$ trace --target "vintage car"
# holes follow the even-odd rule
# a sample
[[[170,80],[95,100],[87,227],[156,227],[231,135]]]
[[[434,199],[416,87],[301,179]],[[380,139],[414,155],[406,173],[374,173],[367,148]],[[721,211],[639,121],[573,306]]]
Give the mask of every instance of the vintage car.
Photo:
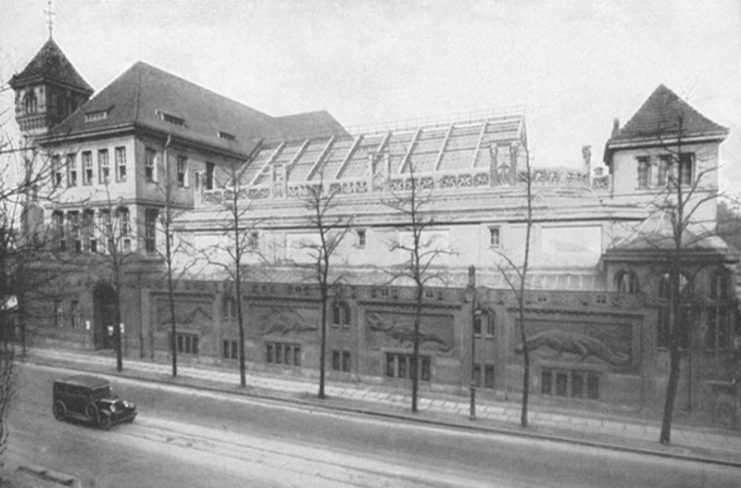
[[[77,375],[54,381],[53,390],[53,414],[57,420],[73,419],[92,424],[106,430],[116,424],[133,421],[137,414],[136,408],[134,404],[121,399],[114,393],[108,381],[99,377],[87,375]]]

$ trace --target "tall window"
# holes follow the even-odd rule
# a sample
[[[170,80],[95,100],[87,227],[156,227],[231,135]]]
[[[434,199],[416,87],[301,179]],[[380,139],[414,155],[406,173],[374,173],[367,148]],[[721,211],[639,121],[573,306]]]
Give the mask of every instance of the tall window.
[[[26,93],[23,100],[24,104],[24,114],[35,114],[37,111],[37,99],[32,89],[29,89]]]
[[[53,186],[56,188],[61,187],[63,183],[64,173],[63,168],[61,164],[61,159],[59,155],[54,155],[51,159],[51,169]]]
[[[657,186],[661,187],[665,187],[668,182],[668,174],[670,173],[671,163],[671,157],[668,155],[662,155],[658,157],[657,176]]]
[[[672,325],[669,320],[670,316],[669,310],[671,295],[671,284],[670,275],[667,273],[662,276],[659,285],[659,297],[662,304],[659,310],[658,318],[657,337],[657,347],[669,347],[670,344]],[[691,309],[687,306],[682,306],[680,310],[680,316],[675,319],[678,330],[678,343],[680,348],[687,348],[689,340],[689,324],[691,320]],[[680,305],[688,300],[692,292],[692,285],[685,275],[680,274],[679,279],[679,295]]]
[[[682,186],[691,186],[693,178],[694,154],[688,153],[681,153],[679,159],[679,168]]]
[[[728,303],[729,293],[729,286],[730,274],[723,268],[715,270],[711,275],[710,292],[710,302],[706,309],[705,345],[706,349],[713,350],[725,349],[731,347],[732,343],[731,339],[733,330],[731,318],[734,316]]]
[[[128,209],[125,207],[120,207],[118,210],[118,224],[119,232],[121,240],[121,252],[129,252],[131,249],[130,226],[130,218]]]
[[[499,248],[501,245],[500,226],[494,226],[489,228],[489,243],[490,247],[495,248]]]
[[[188,182],[187,181],[187,157],[183,156],[178,156],[177,165],[177,185],[182,188],[187,186]]]
[[[101,209],[99,216],[100,222],[100,226],[102,230],[103,238],[103,245],[104,247],[103,252],[112,252],[114,244],[113,228],[113,224],[111,216],[111,213],[109,209]]]
[[[156,159],[156,150],[149,148],[145,148],[145,165],[144,169],[145,173],[145,181],[152,182],[156,181],[156,167],[155,163]]]
[[[634,294],[639,293],[639,283],[637,278],[633,272],[624,270],[619,270],[615,276],[615,290],[621,293],[627,293]]]
[[[68,224],[70,232],[70,237],[71,243],[70,248],[75,252],[81,252],[82,250],[81,230],[80,225],[80,213],[76,211],[72,211],[67,213],[68,219]]]
[[[63,252],[66,250],[65,229],[64,218],[64,214],[59,211],[55,211],[52,215],[53,226],[54,230],[55,246],[54,246],[56,250]]]
[[[97,241],[95,237],[94,218],[94,212],[91,210],[85,210],[82,215],[82,227],[83,249],[93,252],[97,252]]]
[[[117,181],[121,182],[126,181],[127,174],[126,165],[126,147],[115,147],[116,177]]]
[[[364,229],[358,229],[356,230],[357,236],[357,244],[359,248],[365,248],[366,242],[366,230]]]
[[[67,183],[68,187],[72,187],[77,186],[77,174],[76,154],[69,154],[66,156],[67,178]]]
[[[477,310],[474,315],[473,328],[474,334],[478,336],[484,333],[488,337],[495,337],[495,332],[496,316],[493,310],[486,309],[482,310]]]
[[[231,296],[224,296],[222,306],[223,304],[223,308],[222,312],[223,318],[231,320],[236,318],[237,313],[236,310],[236,300]]]
[[[332,304],[332,325],[335,327],[349,327],[350,323],[350,308],[348,304],[343,301],[335,300]]]
[[[64,311],[63,304],[62,300],[55,300],[54,304],[54,308],[55,326],[59,328],[62,328],[64,324]]]
[[[638,188],[649,188],[651,180],[651,172],[650,161],[648,157],[638,157],[637,160],[637,180]]]
[[[223,341],[222,354],[224,359],[238,359],[239,355],[238,342],[237,340],[233,340],[225,339]]]
[[[181,333],[176,333],[176,343],[178,352],[186,354],[197,355],[199,354],[199,338],[197,334]]]
[[[98,151],[99,183],[105,184],[110,182],[110,170],[108,153],[108,149],[102,149]]]
[[[83,151],[82,155],[83,185],[92,185],[93,179],[93,170],[92,151]]]
[[[206,164],[206,169],[205,180],[204,185],[206,190],[214,190],[214,175],[215,167],[214,163],[208,162]]]
[[[351,355],[350,351],[344,350],[332,350],[332,369],[336,371],[349,372],[351,371]]]
[[[70,311],[71,315],[71,324],[72,328],[79,328],[81,324],[81,315],[79,303],[77,300],[71,300],[71,307]]]
[[[152,253],[156,252],[156,223],[158,215],[158,209],[145,209],[145,252]]]

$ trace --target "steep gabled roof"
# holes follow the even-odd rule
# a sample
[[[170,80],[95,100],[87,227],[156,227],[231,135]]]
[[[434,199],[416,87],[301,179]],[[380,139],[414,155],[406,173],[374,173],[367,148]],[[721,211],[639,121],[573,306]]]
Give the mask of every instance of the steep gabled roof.
[[[11,78],[10,83],[11,87],[17,88],[28,82],[46,80],[56,82],[73,87],[90,94],[95,90],[88,84],[76,70],[52,38],[50,38],[39,51],[36,55],[22,71]]]
[[[323,131],[322,135],[345,129],[325,111],[320,124],[315,123],[318,117],[303,117],[299,116],[275,118],[174,75],[142,62],[137,62],[68,118],[52,130],[50,137],[54,138],[132,125],[168,133],[187,139],[232,151],[249,152],[259,138],[272,139],[281,137],[285,134]],[[105,114],[98,117],[90,114]]]
[[[315,111],[276,117],[275,121],[278,127],[277,131],[273,137],[277,139],[300,138],[308,138],[331,134],[344,136],[349,134],[329,112],[325,111]]]
[[[728,129],[712,121],[701,114],[663,84],[658,86],[628,122],[611,137],[608,143],[643,138],[669,137],[678,135],[680,119],[682,126],[682,136],[709,135],[724,135],[728,133]]]

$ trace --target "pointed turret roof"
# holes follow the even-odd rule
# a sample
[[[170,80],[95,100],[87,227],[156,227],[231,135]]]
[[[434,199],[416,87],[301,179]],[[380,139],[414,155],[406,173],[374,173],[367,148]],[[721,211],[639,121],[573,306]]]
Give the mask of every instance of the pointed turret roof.
[[[82,77],[76,70],[53,39],[50,37],[35,56],[23,70],[11,78],[10,84],[14,89],[26,84],[39,81],[49,81],[56,82],[92,95],[94,90]]]
[[[636,139],[677,136],[679,129],[679,121],[681,120],[682,136],[715,135],[726,136],[728,129],[714,122],[701,114],[662,83],[654,91],[627,123],[613,134],[608,143]]]

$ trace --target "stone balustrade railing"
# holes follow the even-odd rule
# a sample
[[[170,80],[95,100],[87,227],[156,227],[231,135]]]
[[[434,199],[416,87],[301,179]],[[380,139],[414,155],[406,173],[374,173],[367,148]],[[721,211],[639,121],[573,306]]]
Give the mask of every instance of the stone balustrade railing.
[[[414,175],[419,190],[437,190],[441,191],[491,187],[522,186],[527,180],[527,173],[523,171],[518,172],[516,182],[509,173],[491,175],[488,171],[472,170],[465,172],[439,172]],[[596,191],[610,191],[610,175],[592,176],[591,181],[587,174],[582,171],[556,168],[533,168],[532,173],[533,187],[572,188],[590,188]],[[343,179],[323,182],[328,191],[340,194],[366,194],[371,192],[411,190],[412,182],[410,175],[397,175],[387,178],[377,174],[374,178],[363,178]],[[247,198],[252,200],[271,199],[303,199],[312,187],[316,187],[323,183],[311,182],[289,183],[277,182],[273,184],[240,188],[239,199]],[[203,202],[215,204],[231,198],[232,190],[208,190],[203,193]]]

